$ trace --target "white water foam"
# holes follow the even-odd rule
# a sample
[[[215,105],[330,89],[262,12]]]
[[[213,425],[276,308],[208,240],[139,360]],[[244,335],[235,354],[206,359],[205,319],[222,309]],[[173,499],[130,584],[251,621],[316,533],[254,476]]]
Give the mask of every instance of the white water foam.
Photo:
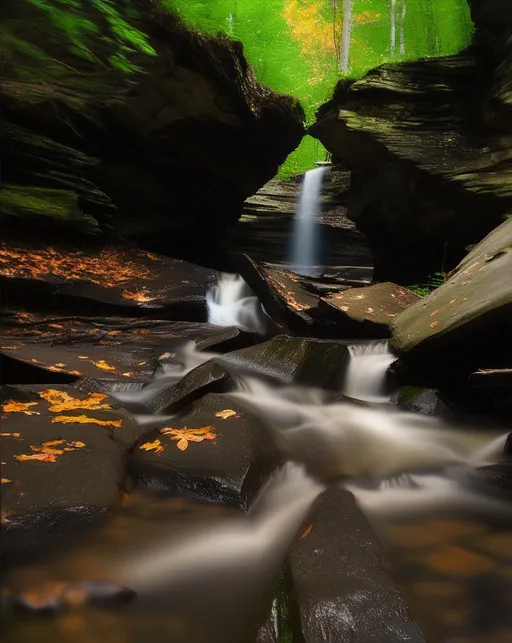
[[[246,283],[240,275],[222,273],[217,284],[213,285],[208,291],[206,297],[208,312],[208,323],[219,326],[235,326],[251,332],[264,334],[266,327],[264,312],[258,299],[252,293]]]
[[[352,398],[370,402],[389,402],[390,397],[385,395],[385,379],[388,368],[396,359],[389,349],[388,341],[378,341],[359,345],[349,346],[350,359],[342,391],[344,395]]]

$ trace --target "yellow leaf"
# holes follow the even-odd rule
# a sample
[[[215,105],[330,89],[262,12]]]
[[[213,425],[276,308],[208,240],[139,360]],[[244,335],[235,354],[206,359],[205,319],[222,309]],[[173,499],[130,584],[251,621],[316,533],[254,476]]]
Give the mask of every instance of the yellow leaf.
[[[89,394],[88,398],[84,400],[80,400],[72,397],[68,393],[54,389],[47,389],[38,395],[50,403],[49,411],[59,412],[77,409],[86,409],[90,410],[111,409],[110,404],[102,402],[108,397],[104,394],[100,393],[93,393]]]
[[[100,360],[98,361],[92,361],[93,364],[98,368],[107,371],[115,371],[116,367],[110,365],[104,360]]]
[[[41,446],[35,446],[31,445],[30,449],[36,453],[30,454],[22,454],[14,456],[16,460],[23,462],[24,461],[32,461],[55,462],[58,457],[66,452],[73,451],[85,447],[85,443],[77,441],[71,441],[71,442],[61,439],[55,439],[57,440],[46,441],[41,444]]]
[[[62,423],[67,424],[71,423],[90,424],[96,424],[102,426],[112,426],[118,428],[122,427],[122,420],[101,420],[96,418],[92,418],[84,415],[78,416],[57,416],[52,419],[52,423]]]
[[[231,417],[237,416],[236,415],[236,411],[235,411],[231,409],[226,409],[224,410],[219,412],[214,415],[225,420]]]
[[[1,478],[0,481],[1,484],[5,484],[13,482],[12,481],[12,480],[5,478]]]
[[[8,400],[2,407],[3,412],[8,413],[12,413],[17,412],[22,413],[26,415],[39,415],[40,413],[33,411],[28,411],[29,408],[37,405],[37,402],[30,402],[24,403],[13,400]]]
[[[172,440],[177,442],[177,448],[184,452],[188,447],[188,442],[201,442],[204,440],[214,440],[216,437],[213,426],[204,426],[206,427],[194,428],[191,429],[184,426],[182,429],[166,428],[159,430],[164,435],[170,435]]]
[[[51,453],[45,452],[39,452],[41,453],[36,453],[29,455],[23,454],[14,456],[16,460],[23,462],[24,461],[36,461],[55,462],[58,454],[50,452]]]
[[[166,447],[164,447],[159,439],[156,439],[156,440],[152,442],[148,442],[144,444],[139,447],[141,450],[150,451],[155,451],[156,453],[160,453],[164,451]]]
[[[8,437],[19,438],[21,437],[21,433],[0,433],[0,437]]]

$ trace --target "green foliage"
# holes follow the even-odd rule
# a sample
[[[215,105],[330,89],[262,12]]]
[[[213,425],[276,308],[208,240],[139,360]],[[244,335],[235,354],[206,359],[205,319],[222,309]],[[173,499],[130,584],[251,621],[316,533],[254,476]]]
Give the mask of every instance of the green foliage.
[[[446,282],[446,279],[444,274],[440,272],[436,272],[431,275],[427,278],[425,282],[418,284],[409,285],[408,288],[415,293],[420,296],[426,296]]]
[[[68,52],[79,59],[107,69],[111,67],[129,74],[138,71],[138,67],[132,62],[133,54],[157,55],[146,35],[127,21],[127,15],[131,10],[130,4],[122,0],[25,0],[26,4],[37,11],[30,16],[40,35],[44,35],[46,40],[40,39],[39,48],[28,42],[22,42],[16,35],[14,29],[19,21],[5,22],[2,28],[2,44],[7,47],[15,45],[19,46],[25,55],[39,61],[48,60],[48,54],[41,49],[58,45],[65,46]],[[104,50],[106,54],[104,61],[101,57]],[[21,7],[22,0],[17,0]]]
[[[410,60],[428,56],[447,55],[456,53],[468,44],[472,33],[472,26],[467,0],[353,0],[352,23],[350,46],[349,67],[344,75],[340,68],[344,0],[160,0],[165,6],[177,11],[185,21],[198,30],[214,34],[222,32],[242,42],[247,56],[260,81],[281,93],[287,93],[299,98],[311,123],[317,108],[329,98],[338,79],[343,76],[359,78],[370,69],[386,62]],[[311,168],[315,161],[325,159],[325,149],[306,138],[300,148],[287,161],[282,170],[283,177]]]

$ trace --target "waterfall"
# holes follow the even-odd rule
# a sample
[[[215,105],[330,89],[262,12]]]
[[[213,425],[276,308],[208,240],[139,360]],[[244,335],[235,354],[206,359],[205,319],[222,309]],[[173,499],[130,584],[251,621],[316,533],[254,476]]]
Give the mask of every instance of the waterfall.
[[[352,398],[372,402],[389,402],[389,397],[385,396],[385,376],[388,369],[396,358],[390,351],[387,341],[349,346],[350,359],[343,388],[343,394]]]
[[[220,277],[218,283],[212,286],[207,293],[206,297],[208,312],[208,323],[219,326],[236,326],[248,331],[263,334],[265,330],[265,314],[258,299],[254,296],[241,276],[227,273],[223,273]]]
[[[316,224],[320,206],[319,201],[326,167],[319,167],[307,172],[305,176],[297,212],[294,221],[294,226],[292,240],[292,252],[291,263],[293,272],[303,275],[313,276],[318,273],[319,267],[318,244],[318,232]]]

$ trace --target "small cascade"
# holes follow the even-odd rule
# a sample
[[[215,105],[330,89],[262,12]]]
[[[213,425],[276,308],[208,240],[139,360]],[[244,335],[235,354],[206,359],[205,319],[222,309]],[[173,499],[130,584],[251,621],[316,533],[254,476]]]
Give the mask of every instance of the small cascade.
[[[314,276],[319,274],[321,270],[319,263],[319,238],[317,226],[317,221],[320,205],[319,201],[324,177],[327,167],[321,166],[306,173],[295,219],[292,238],[291,267],[292,271],[298,274],[306,276]]]
[[[264,334],[266,326],[264,311],[258,299],[254,295],[240,275],[222,273],[217,284],[213,285],[207,293],[206,298],[208,310],[208,323],[219,326],[235,326],[251,332]]]
[[[389,402],[390,397],[385,395],[385,379],[388,368],[397,359],[389,350],[388,341],[378,341],[365,344],[349,346],[350,361],[348,367],[342,392],[347,396],[352,398],[370,402]]]

